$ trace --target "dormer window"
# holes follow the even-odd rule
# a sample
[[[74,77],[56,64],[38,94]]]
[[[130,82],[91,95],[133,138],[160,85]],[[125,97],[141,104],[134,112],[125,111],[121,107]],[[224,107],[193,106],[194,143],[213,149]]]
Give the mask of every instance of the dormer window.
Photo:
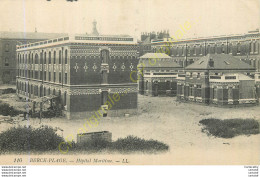
[[[237,53],[240,54],[241,50],[241,46],[239,42],[237,45]]]
[[[214,61],[211,57],[208,64],[209,64],[209,67],[214,67]]]
[[[230,63],[226,61],[223,61],[228,65],[230,65]]]
[[[201,64],[205,61],[200,61],[199,64]]]

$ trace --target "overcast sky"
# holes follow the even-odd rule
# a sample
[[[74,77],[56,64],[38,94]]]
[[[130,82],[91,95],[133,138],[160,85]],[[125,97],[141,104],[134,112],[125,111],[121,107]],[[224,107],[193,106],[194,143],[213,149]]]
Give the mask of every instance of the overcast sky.
[[[73,33],[91,33],[92,29],[92,21],[96,18],[98,30],[101,34],[128,34],[134,36],[139,36],[141,32],[158,31],[169,29],[171,36],[187,21],[195,23],[190,30],[185,33],[185,37],[212,36],[217,35],[246,33],[249,30],[254,30],[260,26],[260,9],[259,0],[166,0],[168,1],[160,0],[79,0],[76,2],[68,2],[65,0],[0,0],[0,14],[1,20],[0,27],[0,31],[24,31],[33,32],[36,27],[38,32]]]

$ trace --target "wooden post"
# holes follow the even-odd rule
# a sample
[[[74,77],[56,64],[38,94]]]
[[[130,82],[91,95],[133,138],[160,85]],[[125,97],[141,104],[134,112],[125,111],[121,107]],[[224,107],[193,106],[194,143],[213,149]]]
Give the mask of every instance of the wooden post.
[[[40,102],[40,122],[41,124],[42,114],[42,110],[43,104],[44,103]]]
[[[33,103],[32,113],[35,113],[35,109],[36,103],[34,100]]]

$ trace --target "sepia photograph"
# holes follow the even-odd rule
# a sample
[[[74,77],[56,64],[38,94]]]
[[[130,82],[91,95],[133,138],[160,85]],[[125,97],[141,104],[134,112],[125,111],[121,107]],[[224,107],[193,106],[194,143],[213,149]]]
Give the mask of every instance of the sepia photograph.
[[[1,0],[0,7],[0,165],[214,165],[259,165],[260,159],[260,33],[260,2],[256,0],[95,0]]]

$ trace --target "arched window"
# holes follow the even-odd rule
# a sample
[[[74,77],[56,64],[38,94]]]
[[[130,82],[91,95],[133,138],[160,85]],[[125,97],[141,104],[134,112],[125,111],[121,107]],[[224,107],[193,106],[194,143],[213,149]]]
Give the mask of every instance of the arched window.
[[[65,53],[65,64],[67,64],[68,60],[67,62],[68,58],[68,53],[66,48]]]
[[[59,64],[61,64],[61,50],[59,50]]]
[[[9,60],[6,56],[5,61],[5,66],[9,66]]]
[[[222,53],[226,53],[225,52],[224,44],[223,43],[221,49],[222,47]]]
[[[233,47],[231,42],[229,45],[229,53],[232,53],[233,50],[232,49]]]
[[[101,59],[102,63],[108,63],[109,57],[109,51],[107,50],[101,50]]]
[[[38,54],[35,54],[35,64],[38,64],[39,63],[38,58]]]
[[[44,52],[44,64],[46,64],[46,52]]]
[[[237,45],[237,53],[241,53],[241,46],[239,42]]]
[[[51,64],[51,52],[49,52],[48,63]]]
[[[254,43],[254,52],[256,52],[257,54],[258,50],[257,51],[258,44],[256,40]]]
[[[212,48],[212,52],[213,54],[216,53],[216,46],[215,44]]]
[[[8,52],[9,50],[9,44],[5,44],[5,51]]]
[[[254,49],[253,42],[250,42],[249,45],[249,49],[250,53],[251,53],[255,52],[253,51]]]
[[[43,53],[41,51],[40,56],[40,64],[43,64]]]
[[[210,47],[212,46],[208,45],[207,49],[207,53],[205,54],[209,54],[210,52]]]
[[[54,51],[53,58],[53,64],[56,64],[56,51]]]
[[[17,55],[18,64],[20,64],[20,60],[19,62],[20,58],[20,54]]]
[[[31,56],[32,55],[28,54],[28,63],[31,64]]]
[[[35,63],[34,58],[33,52],[31,55],[32,64],[34,64]]]

